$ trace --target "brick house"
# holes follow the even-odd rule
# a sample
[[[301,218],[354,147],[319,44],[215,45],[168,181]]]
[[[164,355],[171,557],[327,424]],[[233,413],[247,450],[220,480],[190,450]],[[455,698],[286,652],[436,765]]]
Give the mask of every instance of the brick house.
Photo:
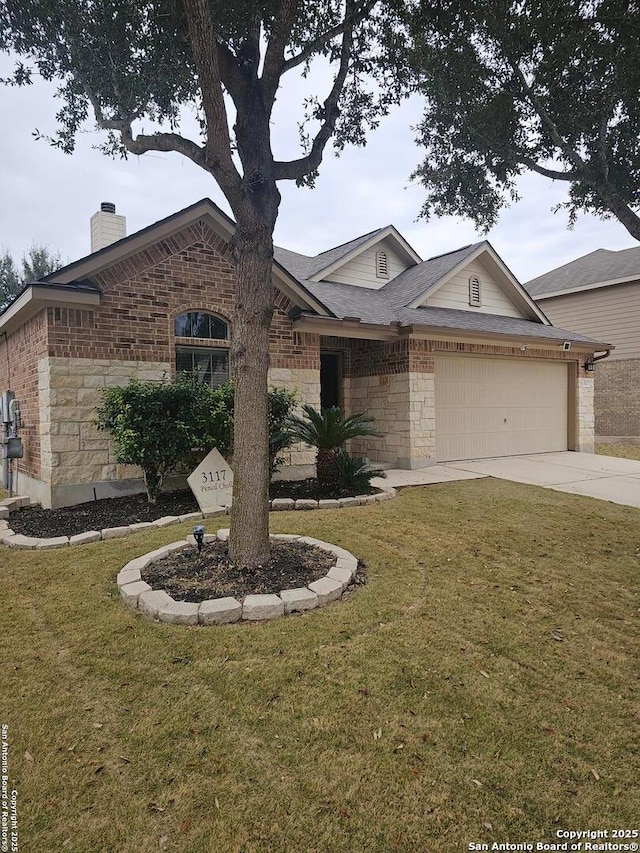
[[[591,336],[604,338],[616,346],[610,357],[598,364],[595,374],[595,431],[598,438],[609,439],[630,438],[640,441],[640,247],[617,251],[599,249],[529,281],[525,287],[536,302],[554,323],[565,324]]]
[[[593,377],[585,368],[588,358],[608,345],[553,327],[486,240],[423,262],[393,226],[385,227],[311,258],[278,248],[273,269],[275,308],[271,337],[270,383],[296,390],[299,401],[373,414],[385,436],[359,442],[353,449],[389,467],[417,468],[440,461],[562,450],[593,451]],[[21,401],[25,455],[19,464],[18,489],[47,506],[60,506],[142,489],[138,469],[116,464],[109,438],[94,428],[94,412],[103,386],[127,382],[131,376],[155,381],[188,369],[214,385],[229,376],[228,352],[235,276],[229,244],[235,224],[210,200],[205,199],[126,238],[123,219],[107,204],[92,220],[93,253],[26,287],[0,315],[0,392],[10,387]],[[287,477],[312,473],[313,453],[300,445],[289,452]]]

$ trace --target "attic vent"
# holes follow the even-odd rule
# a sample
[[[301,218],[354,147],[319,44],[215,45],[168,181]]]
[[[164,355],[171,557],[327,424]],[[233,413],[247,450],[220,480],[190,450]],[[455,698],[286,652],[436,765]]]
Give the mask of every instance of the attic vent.
[[[478,276],[472,276],[469,280],[469,305],[474,306],[481,306],[481,297],[480,280]]]
[[[388,256],[386,252],[382,250],[378,250],[376,253],[376,276],[379,278],[389,278],[388,263]]]

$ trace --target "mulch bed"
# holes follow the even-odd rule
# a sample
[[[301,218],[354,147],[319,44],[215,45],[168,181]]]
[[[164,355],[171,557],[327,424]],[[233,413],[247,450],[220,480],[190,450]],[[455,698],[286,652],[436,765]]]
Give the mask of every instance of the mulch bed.
[[[356,496],[356,492],[352,489],[334,489],[330,491],[326,491],[318,487],[318,482],[315,478],[295,481],[275,481],[270,484],[270,498],[315,499],[313,500],[332,499]],[[376,488],[372,487],[363,491],[359,491],[358,494],[374,494],[380,491]]]
[[[141,572],[142,579],[156,589],[163,589],[176,600],[197,603],[210,599],[230,596],[239,599],[247,595],[277,593],[284,589],[299,588],[323,577],[335,563],[335,556],[318,548],[294,541],[271,541],[271,557],[268,563],[256,569],[247,569],[232,562],[229,558],[227,543],[217,541],[204,545],[200,554],[193,549],[178,551],[161,560],[151,564]]]
[[[146,493],[99,500],[53,510],[36,507],[23,508],[10,514],[10,526],[17,533],[32,537],[49,538],[60,536],[72,536],[92,530],[100,530],[104,528],[126,526],[134,523],[154,521],[165,516],[177,516],[199,511],[197,502],[189,489],[160,494],[155,505],[148,505]],[[355,496],[353,491],[327,494],[318,489],[315,478],[301,481],[278,481],[271,484],[270,498],[287,497],[298,499],[322,499]],[[371,488],[370,493],[378,491]]]

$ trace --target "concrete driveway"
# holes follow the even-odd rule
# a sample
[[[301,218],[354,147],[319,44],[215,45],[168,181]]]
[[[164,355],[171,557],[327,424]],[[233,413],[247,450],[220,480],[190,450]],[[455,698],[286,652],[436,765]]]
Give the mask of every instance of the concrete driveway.
[[[495,477],[600,499],[616,503],[640,508],[640,461],[576,452],[556,452],[512,457],[454,462],[447,463],[446,467],[462,472]]]
[[[416,470],[391,469],[386,471],[386,479],[371,483],[396,487],[452,482],[458,480],[480,478],[489,476],[591,497],[633,507],[640,507],[640,461],[575,452],[557,452],[531,455],[443,463]]]

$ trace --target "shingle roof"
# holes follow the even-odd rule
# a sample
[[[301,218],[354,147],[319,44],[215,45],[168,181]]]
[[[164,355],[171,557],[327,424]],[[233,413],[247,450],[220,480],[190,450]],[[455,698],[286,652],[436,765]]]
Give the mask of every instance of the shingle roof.
[[[383,289],[376,290],[360,286],[329,282],[317,282],[307,280],[301,283],[339,319],[347,317],[358,318],[363,322],[385,326],[398,321],[398,317]]]
[[[426,295],[439,281],[486,241],[481,241],[445,254],[433,257],[409,268],[386,284],[382,289],[385,294],[395,308],[403,308],[422,295]]]
[[[274,259],[298,278],[308,279],[337,262],[377,235],[383,232],[387,228],[379,228],[358,237],[352,240],[312,257],[303,255],[280,247],[274,247]]]
[[[535,278],[523,285],[532,297],[538,298],[544,294],[576,289],[622,279],[632,280],[640,278],[640,247],[633,247],[629,249],[617,251],[599,249]]]
[[[445,308],[430,307],[411,309],[404,308],[398,311],[398,317],[403,325],[416,325],[483,333],[493,333],[521,337],[547,338],[556,341],[566,341],[591,343],[593,339],[577,333],[533,321],[512,317]]]

